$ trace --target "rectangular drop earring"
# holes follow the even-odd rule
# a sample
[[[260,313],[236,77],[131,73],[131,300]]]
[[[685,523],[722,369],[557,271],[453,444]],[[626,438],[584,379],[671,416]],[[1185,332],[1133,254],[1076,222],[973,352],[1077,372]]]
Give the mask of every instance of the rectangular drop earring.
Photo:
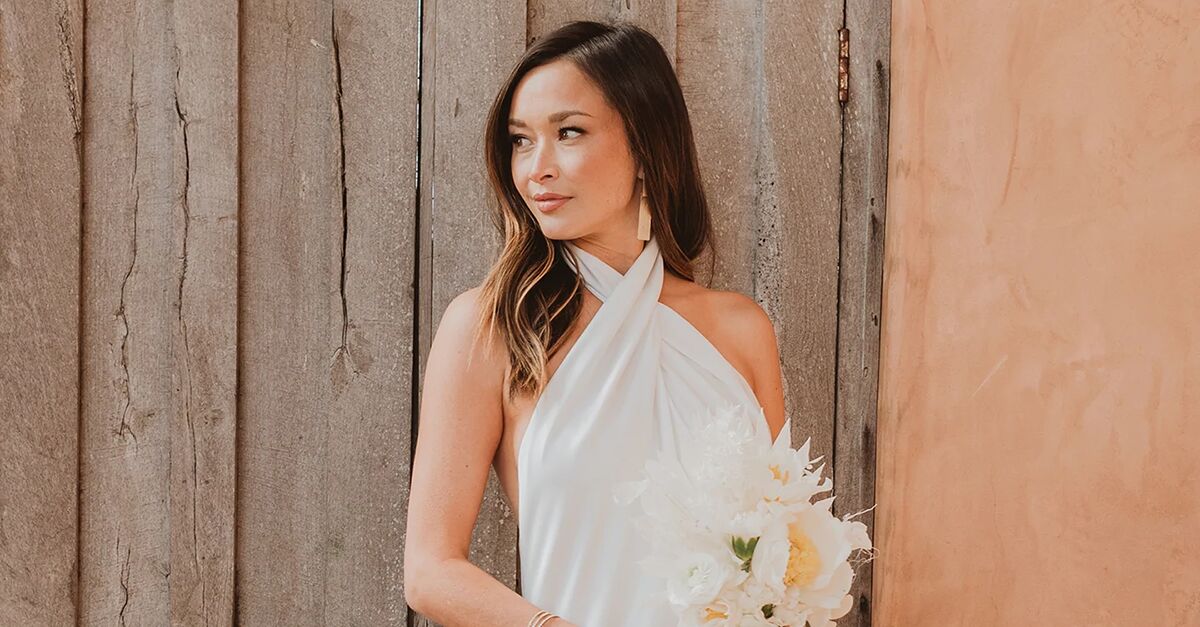
[[[642,186],[639,210],[638,230],[637,235],[638,239],[645,241],[650,239],[651,214],[645,188],[645,182],[642,178]]]

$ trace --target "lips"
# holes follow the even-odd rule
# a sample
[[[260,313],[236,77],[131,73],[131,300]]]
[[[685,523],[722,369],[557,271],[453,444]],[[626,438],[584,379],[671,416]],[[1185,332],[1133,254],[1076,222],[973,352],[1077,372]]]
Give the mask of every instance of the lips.
[[[539,194],[534,197],[538,210],[544,213],[548,213],[557,209],[572,198],[550,194]]]

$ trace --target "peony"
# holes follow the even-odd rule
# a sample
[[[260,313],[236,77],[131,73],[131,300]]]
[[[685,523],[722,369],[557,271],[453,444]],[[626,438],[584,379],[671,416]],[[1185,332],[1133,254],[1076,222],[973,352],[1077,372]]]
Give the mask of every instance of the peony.
[[[789,540],[787,527],[781,521],[774,524],[758,539],[751,563],[751,573],[762,585],[769,586],[781,595],[785,587],[784,580],[788,570],[791,547]]]

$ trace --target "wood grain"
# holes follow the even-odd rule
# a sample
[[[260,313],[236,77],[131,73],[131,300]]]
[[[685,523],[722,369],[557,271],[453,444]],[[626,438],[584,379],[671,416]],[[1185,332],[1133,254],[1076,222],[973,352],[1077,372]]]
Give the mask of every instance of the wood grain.
[[[405,624],[402,574],[403,520],[410,450],[415,234],[413,215],[416,142],[417,3],[362,1],[278,5],[255,3],[242,6],[242,193],[238,533],[238,621],[250,624]]]
[[[888,115],[890,87],[889,62],[890,3],[873,0],[853,0],[847,3],[846,22],[850,40],[849,97],[843,109],[842,201],[839,272],[837,386],[833,472],[835,498],[833,512],[840,517],[866,512],[853,518],[867,525],[868,533],[874,538],[874,526],[877,396],[881,290],[886,209]],[[871,625],[873,560],[856,566],[856,577],[850,593],[856,598],[852,612],[837,622],[840,627],[866,627]],[[853,556],[857,562],[868,556]]]
[[[842,117],[837,98],[837,32],[843,20],[841,2],[806,3],[802,12],[786,1],[761,4],[689,3],[679,12],[677,68],[688,104],[717,237],[714,257],[704,257],[698,266],[713,288],[740,292],[754,297],[775,323],[784,377],[785,397],[796,447],[811,437],[813,455],[833,455],[838,309]]]
[[[89,7],[87,14],[84,169],[83,320],[80,425],[80,623],[228,623],[232,620],[236,361],[237,159],[236,9],[233,3],[162,5],[122,2]]]
[[[79,287],[82,96],[82,12],[80,2],[38,3],[0,1],[0,413],[5,429],[0,441],[0,604],[0,625],[54,625],[74,623],[78,615],[76,591]]]
[[[488,197],[483,158],[483,124],[494,95],[525,47],[525,4],[514,0],[486,0],[469,4],[434,0],[423,2],[421,113],[421,161],[417,271],[421,288],[417,297],[419,380],[424,381],[424,367],[436,325],[449,302],[459,294],[481,283],[498,251],[499,239],[488,218]],[[511,588],[517,589],[517,520],[503,492],[496,474],[491,468],[469,549],[469,561]],[[415,612],[410,623],[419,626],[437,624]],[[414,433],[418,430],[419,408],[413,415]]]

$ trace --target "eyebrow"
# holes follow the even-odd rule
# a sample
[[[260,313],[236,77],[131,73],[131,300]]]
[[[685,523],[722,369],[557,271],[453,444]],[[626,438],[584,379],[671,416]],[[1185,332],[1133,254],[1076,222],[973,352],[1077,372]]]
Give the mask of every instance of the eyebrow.
[[[582,111],[574,110],[569,110],[551,114],[548,118],[549,122],[553,123],[561,121],[573,115],[580,115],[589,117],[593,117],[591,115]],[[510,126],[525,128],[528,128],[527,124],[521,120],[513,118],[508,121]]]

